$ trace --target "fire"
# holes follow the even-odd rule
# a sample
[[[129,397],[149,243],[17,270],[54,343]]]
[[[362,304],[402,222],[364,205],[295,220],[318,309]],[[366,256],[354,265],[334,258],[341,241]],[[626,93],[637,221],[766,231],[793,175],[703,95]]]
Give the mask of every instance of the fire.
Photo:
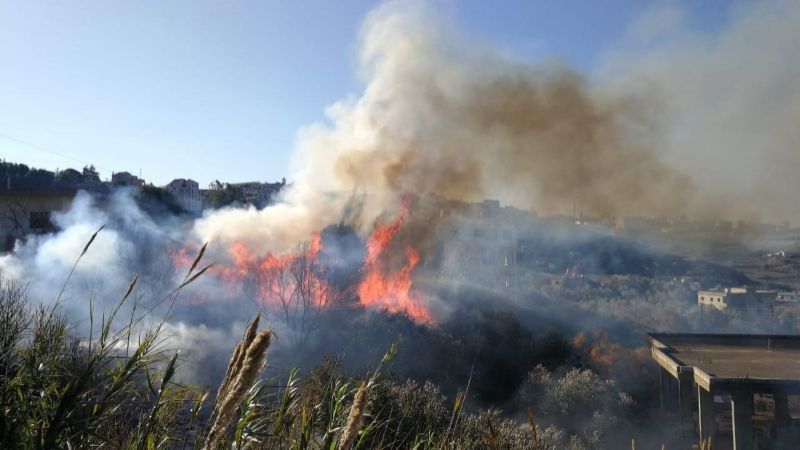
[[[409,245],[405,247],[406,264],[396,273],[385,274],[379,263],[379,258],[390,243],[404,222],[409,209],[404,205],[403,211],[395,222],[388,225],[378,223],[367,242],[367,255],[365,259],[365,275],[358,287],[358,293],[361,304],[370,307],[377,307],[392,312],[405,312],[418,323],[433,323],[432,318],[419,299],[411,292],[412,284],[411,273],[420,261],[419,253]]]
[[[433,318],[419,297],[413,291],[412,273],[421,260],[417,250],[407,245],[404,249],[405,260],[403,266],[395,270],[389,270],[383,260],[387,255],[386,251],[405,221],[409,210],[405,203],[399,217],[391,223],[378,223],[366,241],[365,255],[360,271],[360,281],[349,290],[338,289],[330,285],[318,256],[324,249],[321,234],[317,234],[307,243],[299,246],[292,251],[281,253],[268,253],[261,257],[243,241],[234,242],[227,250],[230,262],[226,265],[216,265],[210,272],[229,287],[229,292],[236,292],[236,288],[254,289],[246,292],[254,295],[262,305],[282,312],[289,318],[292,308],[313,308],[320,310],[340,304],[356,302],[364,307],[379,309],[394,313],[404,313],[418,323],[433,324]],[[186,248],[172,253],[176,264],[186,266],[192,261]]]
[[[255,287],[257,297],[264,306],[286,308],[297,306],[325,307],[329,305],[331,298],[331,289],[314,269],[321,246],[320,236],[316,235],[308,244],[298,246],[295,251],[283,253],[268,253],[264,256],[259,256],[242,241],[237,241],[229,247],[228,252],[231,259],[231,265],[220,268],[216,273],[220,278],[233,285],[241,284],[247,282]]]

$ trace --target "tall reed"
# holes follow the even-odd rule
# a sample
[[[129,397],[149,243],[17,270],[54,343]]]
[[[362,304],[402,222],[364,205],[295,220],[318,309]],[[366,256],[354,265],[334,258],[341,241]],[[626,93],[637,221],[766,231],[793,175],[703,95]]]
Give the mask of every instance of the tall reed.
[[[242,339],[235,348],[223,381],[218,391],[210,429],[204,444],[203,449],[216,449],[224,439],[237,408],[244,398],[246,394],[255,384],[265,364],[266,358],[266,352],[271,342],[272,333],[269,329],[258,333],[257,330],[261,314],[257,314],[246,330]]]

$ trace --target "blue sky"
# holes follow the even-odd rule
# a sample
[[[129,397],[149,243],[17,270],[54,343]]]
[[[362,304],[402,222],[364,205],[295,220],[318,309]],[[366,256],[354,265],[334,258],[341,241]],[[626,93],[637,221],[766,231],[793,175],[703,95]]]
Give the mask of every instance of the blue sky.
[[[324,120],[324,107],[339,99],[357,94],[361,88],[356,69],[358,28],[365,15],[380,3],[357,0],[231,1],[180,0],[131,2],[99,0],[60,2],[29,0],[0,0],[0,158],[51,169],[94,164],[105,178],[115,171],[141,172],[146,180],[162,185],[176,177],[191,177],[205,185],[216,178],[224,181],[277,180],[288,174],[289,157],[297,128]],[[491,42],[504,51],[531,62],[559,60],[591,76],[608,52],[621,42],[636,18],[665,2],[622,0],[461,1],[443,0],[436,3],[465,32]],[[689,24],[700,32],[724,25],[731,7],[726,0],[672,2],[687,12]]]

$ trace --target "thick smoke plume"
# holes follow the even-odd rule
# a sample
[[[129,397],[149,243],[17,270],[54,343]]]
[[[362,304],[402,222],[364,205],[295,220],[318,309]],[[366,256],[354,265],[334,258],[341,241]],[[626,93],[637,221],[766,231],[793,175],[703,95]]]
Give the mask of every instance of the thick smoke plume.
[[[800,68],[800,3],[793,1],[743,2],[731,8],[729,24],[720,29],[707,32],[693,31],[687,14],[675,6],[664,6],[655,9],[632,25],[631,30],[621,49],[611,55],[603,77],[613,90],[658,98],[663,132],[653,144],[676,167],[692,179],[702,196],[698,197],[691,212],[696,216],[704,213],[713,218],[718,218],[797,222],[800,218],[796,205],[796,193],[800,188],[800,179],[794,173],[800,162]]]
[[[360,63],[367,84],[361,97],[336,103],[328,110],[331,126],[314,126],[300,133],[297,158],[300,168],[284,204],[261,211],[229,211],[208,217],[196,227],[204,237],[246,238],[256,245],[270,247],[290,238],[287,229],[303,235],[333,220],[348,219],[345,212],[357,202],[359,218],[367,228],[381,213],[398,211],[401,194],[434,195],[461,200],[479,200],[488,197],[548,213],[564,213],[577,206],[585,213],[610,217],[626,214],[660,215],[680,213],[693,191],[687,178],[659,160],[641,131],[652,127],[636,100],[602,97],[578,74],[563,67],[536,67],[502,56],[482,43],[468,40],[421,4],[389,3],[369,14],[362,29]]]
[[[790,173],[800,162],[796,124],[800,118],[800,62],[794,57],[800,49],[800,7],[785,1],[735,11],[727,28],[701,35],[682,25],[680,9],[656,8],[632,26],[629,40],[610,56],[607,70],[592,83],[571,69],[551,64],[532,65],[501,54],[484,43],[462,35],[426,3],[387,3],[367,16],[360,36],[360,69],[366,83],[362,95],[333,104],[327,111],[330,124],[304,128],[298,136],[295,182],[280,205],[260,211],[228,211],[206,217],[195,229],[204,239],[243,239],[263,251],[286,246],[337,220],[368,228],[383,214],[397,214],[401,194],[434,195],[463,200],[490,198],[547,214],[577,211],[600,217],[685,215],[701,218],[798,220],[797,214],[789,210],[800,179]]]

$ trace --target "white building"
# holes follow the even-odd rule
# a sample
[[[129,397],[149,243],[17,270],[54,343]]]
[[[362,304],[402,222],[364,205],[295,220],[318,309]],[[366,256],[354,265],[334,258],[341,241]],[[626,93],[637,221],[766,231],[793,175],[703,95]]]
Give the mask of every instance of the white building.
[[[702,307],[712,307],[720,310],[735,309],[742,310],[763,308],[770,305],[777,297],[777,292],[770,290],[756,290],[749,287],[732,287],[721,290],[702,290],[697,293],[698,305]]]
[[[199,185],[196,181],[189,179],[184,179],[175,179],[164,188],[170,192],[180,206],[185,210],[189,212],[196,213],[202,212],[203,206],[202,197],[200,192]]]

